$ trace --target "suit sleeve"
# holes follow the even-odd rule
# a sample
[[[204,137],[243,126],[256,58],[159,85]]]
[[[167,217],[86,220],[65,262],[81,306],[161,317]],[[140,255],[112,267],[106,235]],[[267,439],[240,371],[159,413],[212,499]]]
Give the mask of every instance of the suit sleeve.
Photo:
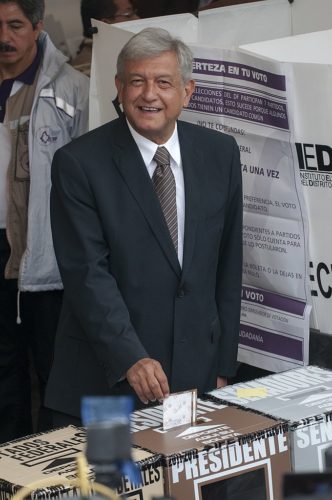
[[[243,205],[242,190],[242,176],[239,149],[234,139],[233,141],[233,151],[229,182],[229,187],[225,223],[219,256],[216,293],[216,300],[218,305],[221,330],[220,363],[219,375],[225,377],[235,376],[239,336],[241,300],[242,274],[242,250],[243,246],[242,239]]]
[[[148,356],[131,323],[128,311],[114,278],[110,272],[110,262],[112,250],[108,246],[103,236],[102,222],[99,217],[95,199],[88,178],[77,157],[65,148],[62,148],[55,153],[52,166],[51,221],[55,252],[64,286],[65,300],[80,327],[77,332],[65,332],[65,335],[75,335],[82,340],[88,340],[100,363],[105,370],[110,387],[117,382],[136,361]]]

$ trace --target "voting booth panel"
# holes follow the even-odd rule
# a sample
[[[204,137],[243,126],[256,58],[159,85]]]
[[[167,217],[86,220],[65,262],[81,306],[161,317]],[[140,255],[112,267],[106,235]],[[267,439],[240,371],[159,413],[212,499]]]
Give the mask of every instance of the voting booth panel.
[[[291,16],[291,12],[288,0],[268,0],[263,2],[255,2],[211,9],[199,12],[198,43],[224,48],[236,48],[242,44],[288,36],[292,34]]]
[[[212,46],[226,48],[236,48],[240,45],[277,39],[294,35],[332,28],[332,5],[330,0],[295,0],[291,2],[287,0],[264,0],[264,2],[254,2],[206,10],[199,12],[198,42]]]
[[[193,74],[196,84],[195,91],[188,106],[180,116],[187,121],[219,131],[234,135],[239,146],[242,166],[244,213],[243,228],[242,308],[241,313],[239,361],[272,371],[280,371],[308,363],[309,304],[310,294],[307,277],[308,229],[306,211],[295,150],[291,137],[293,124],[288,82],[282,65],[234,51],[193,46],[194,57]]]
[[[246,53],[272,59],[276,61],[285,61],[284,66],[290,92],[291,113],[293,118],[292,141],[296,147],[296,155],[309,221],[309,257],[310,281],[313,309],[311,317],[311,327],[332,335],[332,311],[330,305],[332,294],[332,272],[331,249],[332,242],[329,229],[330,221],[329,215],[332,199],[332,142],[331,138],[332,116],[332,102],[329,86],[332,76],[332,58],[331,53],[332,29],[324,31],[301,35],[289,38],[241,46]]]

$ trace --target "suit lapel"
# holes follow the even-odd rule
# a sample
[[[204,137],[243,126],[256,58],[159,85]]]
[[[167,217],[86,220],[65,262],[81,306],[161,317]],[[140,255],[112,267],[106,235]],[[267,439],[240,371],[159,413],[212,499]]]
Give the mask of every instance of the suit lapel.
[[[119,171],[136,201],[140,207],[152,231],[176,275],[180,278],[181,272],[181,268],[166,224],[159,201],[155,192],[144,162],[135,142],[131,135],[127,126],[124,120],[119,120],[120,125],[117,144],[119,147],[118,154],[113,155]]]

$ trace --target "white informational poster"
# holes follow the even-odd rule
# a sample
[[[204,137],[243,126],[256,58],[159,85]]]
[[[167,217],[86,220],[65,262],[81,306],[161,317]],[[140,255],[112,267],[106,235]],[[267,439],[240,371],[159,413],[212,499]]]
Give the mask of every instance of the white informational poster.
[[[310,283],[313,307],[311,322],[312,327],[324,333],[332,334],[332,310],[331,306],[332,290],[332,241],[330,225],[330,211],[332,204],[332,101],[330,86],[332,78],[332,29],[324,31],[305,34],[289,38],[248,45],[243,48],[247,51],[278,60],[289,61],[286,65],[289,84],[288,84],[293,122],[292,141],[295,145],[299,171],[308,213],[309,226]]]
[[[244,190],[244,229],[243,236],[244,252],[242,305],[239,360],[273,371],[279,371],[308,363],[308,343],[310,307],[307,303],[310,296],[307,281],[307,221],[295,149],[291,142],[291,128],[286,80],[281,65],[236,52],[211,48],[193,47],[195,58],[193,72],[196,83],[196,89],[188,108],[182,114],[181,119],[234,135],[240,147]]]

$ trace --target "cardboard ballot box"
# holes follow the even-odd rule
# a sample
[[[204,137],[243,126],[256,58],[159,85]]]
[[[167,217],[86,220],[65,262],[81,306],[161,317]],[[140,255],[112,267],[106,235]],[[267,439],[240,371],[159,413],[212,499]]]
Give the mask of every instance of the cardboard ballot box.
[[[160,427],[151,427],[133,433],[133,443],[155,454],[163,455],[165,493],[179,500],[243,500],[276,500],[281,498],[281,482],[283,474],[290,471],[290,457],[287,430],[280,421],[236,408],[219,405],[219,409],[206,406],[207,410],[195,425],[181,426],[165,431]]]
[[[144,430],[156,427],[161,427],[163,424],[163,405],[158,405],[158,406],[143,408],[132,413],[131,416],[131,432],[134,433]],[[196,409],[197,417],[202,419],[206,416],[208,419],[208,414],[215,411],[225,407],[226,406],[218,402],[203,400],[198,397]]]
[[[55,483],[62,479],[72,480],[77,478],[76,457],[85,449],[86,439],[86,429],[69,426],[61,429],[34,435],[0,445],[0,499],[10,499],[13,494],[23,486],[48,478]],[[140,484],[133,484],[127,476],[122,477],[122,483],[117,492],[120,495],[129,495],[131,500],[150,500],[155,496],[163,496],[163,472],[159,457],[145,450],[134,447],[132,455],[134,460],[140,468],[141,478]],[[31,495],[32,499],[57,498],[71,496],[75,493],[73,488],[65,486],[50,487],[40,488],[36,487]],[[93,472],[90,468],[90,479],[93,479]]]
[[[286,420],[289,424],[291,447],[292,468],[295,472],[310,471],[322,471],[324,467],[324,452],[327,447],[332,445],[332,372],[315,366],[307,366],[272,375],[247,382],[231,385],[221,389],[211,391],[207,396],[217,401],[256,411],[280,419]]]

